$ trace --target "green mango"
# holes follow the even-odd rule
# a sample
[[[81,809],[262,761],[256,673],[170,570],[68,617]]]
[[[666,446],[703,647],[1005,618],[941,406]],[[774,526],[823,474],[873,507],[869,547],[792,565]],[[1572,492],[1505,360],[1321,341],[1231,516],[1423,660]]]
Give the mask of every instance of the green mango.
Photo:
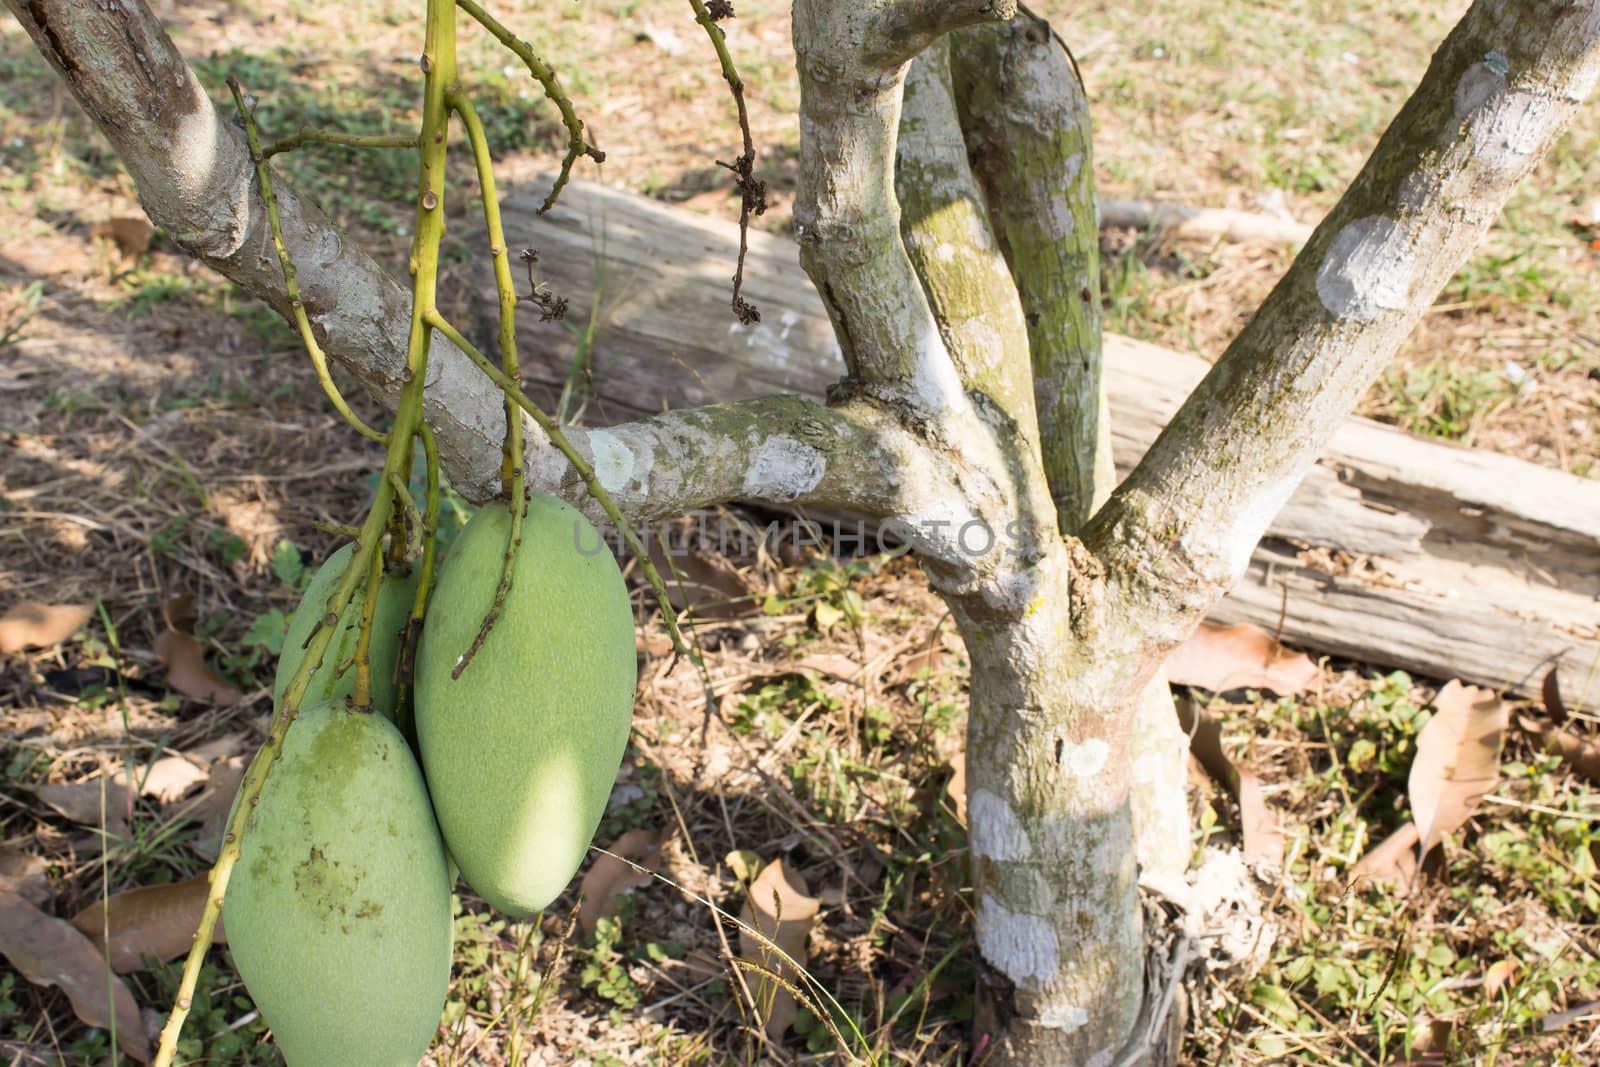
[[[522,525],[510,593],[490,634],[456,680],[450,675],[477,634],[493,600],[509,535],[510,511],[506,504],[486,505],[466,524],[441,566],[417,650],[414,704],[422,763],[444,838],[468,885],[495,908],[518,917],[542,910],[555,899],[577,871],[606,806],[629,736],[637,671],[632,608],[622,573],[594,527],[577,511],[553,497],[534,496]]]
[[[393,719],[399,692],[393,679],[403,631],[413,602],[417,578],[414,571],[410,576],[388,575],[381,582],[374,618],[374,627],[369,652],[371,672],[371,695],[374,708]],[[316,572],[290,622],[274,680],[274,705],[279,705],[305,654],[305,645],[317,624],[326,615],[327,605],[354,552],[354,544],[347,544],[332,554]],[[328,701],[342,701],[353,694],[355,682],[354,666],[347,667],[343,674],[336,674],[338,664],[351,662],[358,644],[362,600],[359,591],[341,614],[339,626],[312,678],[301,707]]]
[[[399,730],[380,714],[347,710],[342,703],[325,703],[301,711],[287,733],[280,759],[265,782],[222,905],[231,955],[244,983],[272,1030],[288,1067],[414,1067],[426,1052],[438,1026],[450,977],[453,923],[444,849],[420,769]]]

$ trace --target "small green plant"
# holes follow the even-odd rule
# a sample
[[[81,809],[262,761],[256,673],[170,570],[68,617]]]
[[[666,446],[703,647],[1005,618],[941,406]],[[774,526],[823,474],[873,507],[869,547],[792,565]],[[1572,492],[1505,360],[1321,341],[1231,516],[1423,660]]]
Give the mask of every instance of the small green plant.
[[[640,1001],[639,989],[628,972],[625,956],[620,949],[625,919],[631,916],[631,904],[625,904],[622,912],[615,916],[602,917],[597,922],[592,944],[581,951],[582,963],[579,973],[581,987],[610,1002],[620,1009],[627,1010],[636,1007]]]

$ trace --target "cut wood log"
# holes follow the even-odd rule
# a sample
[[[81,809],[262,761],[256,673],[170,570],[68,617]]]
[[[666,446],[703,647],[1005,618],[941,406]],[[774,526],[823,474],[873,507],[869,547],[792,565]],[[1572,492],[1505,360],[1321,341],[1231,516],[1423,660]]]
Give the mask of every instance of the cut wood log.
[[[1303,244],[1311,235],[1313,226],[1254,212],[1137,200],[1119,200],[1101,199],[1098,203],[1101,228],[1125,228],[1154,231],[1165,236],[1201,240],[1294,245]]]
[[[1221,622],[1253,622],[1307,649],[1438,678],[1454,677],[1519,695],[1534,695],[1546,670],[1557,665],[1584,706],[1594,706],[1600,690],[1600,483],[1492,453],[1455,446],[1359,418],[1349,418],[1325,456],[1274,522],[1249,571],[1213,614]],[[541,195],[532,190],[507,197],[505,216],[509,241],[538,248],[543,277],[576,308],[586,308],[599,287],[590,397],[583,421],[601,425],[660,410],[786,391],[821,397],[844,373],[831,327],[790,240],[752,232],[745,293],[763,313],[758,325],[741,327],[727,305],[738,234],[732,222],[689,214],[643,197],[575,181],[551,215],[535,216]],[[1110,334],[1105,345],[1118,467],[1127,472],[1208,367],[1203,359]],[[549,402],[566,378],[581,323],[541,323],[529,312],[521,320],[525,381],[534,395]],[[480,333],[492,336],[493,301],[480,308]]]

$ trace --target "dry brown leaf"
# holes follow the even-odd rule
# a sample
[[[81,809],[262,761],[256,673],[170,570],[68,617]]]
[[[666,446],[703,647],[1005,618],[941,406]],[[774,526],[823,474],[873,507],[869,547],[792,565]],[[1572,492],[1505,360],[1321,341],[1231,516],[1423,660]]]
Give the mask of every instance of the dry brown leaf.
[[[206,780],[207,772],[187,759],[173,756],[160,758],[147,768],[139,767],[135,776],[141,795],[154,797],[164,804],[181,799],[193,786]]]
[[[1552,668],[1545,677],[1542,684],[1542,699],[1546,713],[1554,724],[1558,726],[1565,725],[1568,718],[1568,713],[1561,695],[1557,668]]]
[[[828,653],[819,653],[796,661],[789,668],[794,671],[814,673],[849,683],[857,683],[862,673],[862,668],[855,660],[845,655]]]
[[[167,628],[184,633],[192,634],[198,622],[198,611],[194,605],[192,594],[184,593],[167,599],[162,606],[162,616]]]
[[[613,915],[620,909],[619,895],[649,884],[652,879],[648,872],[659,869],[662,848],[673,835],[673,828],[667,827],[659,830],[636,829],[625,832],[598,857],[581,881],[578,921],[585,934],[592,934],[601,918]],[[635,865],[647,869],[640,872]]]
[[[1557,755],[1575,771],[1595,782],[1600,782],[1600,745],[1550,723],[1541,721],[1525,715],[1519,715],[1516,720],[1519,727],[1540,745],[1544,751]]]
[[[198,854],[214,862],[220,851],[222,839],[233,802],[249,764],[249,759],[243,755],[218,759],[211,765],[207,787],[185,810],[186,815],[201,824],[195,835],[192,846]]]
[[[946,652],[941,642],[936,640],[930,645],[924,645],[915,652],[896,663],[888,683],[891,687],[905,684],[919,679],[925,670],[930,678],[937,674],[943,665]]]
[[[1320,675],[1318,666],[1302,653],[1289,652],[1263,630],[1247,623],[1226,627],[1203,621],[1193,635],[1169,656],[1165,668],[1170,681],[1175,684],[1196,686],[1215,692],[1243,689],[1269,690],[1283,696],[1293,695],[1311,687]]]
[[[957,819],[962,826],[967,826],[966,758],[964,753],[958,753],[950,759],[952,774],[946,786],[946,793],[954,805]]]
[[[0,845],[0,892],[12,893],[37,906],[41,906],[52,896],[47,874],[47,865],[42,858],[21,851],[8,845]]]
[[[689,612],[694,618],[735,618],[751,615],[756,591],[746,577],[724,557],[704,555],[695,551],[684,552],[680,546],[674,545],[670,554],[657,539],[650,546],[652,561],[665,580],[669,601],[678,613]]]
[[[1355,879],[1366,878],[1397,884],[1401,895],[1408,894],[1418,872],[1417,852],[1418,832],[1415,823],[1408,821],[1382,842],[1367,852],[1351,870]]]
[[[1515,958],[1505,958],[1494,963],[1485,972],[1483,990],[1486,997],[1492,998],[1508,988],[1514,978],[1519,965]]]
[[[106,832],[113,837],[126,840],[130,835],[131,792],[121,780],[97,778],[79,782],[46,784],[31,787],[31,791],[37,799],[67,819],[85,826],[100,826],[103,812]]]
[[[146,959],[164,963],[189,952],[205,905],[210,875],[203,873],[178,883],[136,888],[113,895],[105,902],[97,901],[72,919],[71,923],[104,953],[106,949],[105,935],[109,929],[109,958],[116,973],[126,973],[144,968]],[[220,915],[213,934],[212,944],[227,943]]]
[[[186,697],[225,706],[237,703],[243,696],[238,689],[219,677],[205,664],[202,645],[192,636],[169,629],[157,638],[154,645],[154,653],[167,671],[167,683],[173,689]]]
[[[1239,807],[1241,845],[1246,855],[1281,865],[1284,856],[1285,836],[1280,820],[1265,799],[1258,776],[1237,766],[1223,748],[1220,722],[1197,701],[1187,695],[1179,695],[1174,702],[1181,728],[1189,737],[1191,754],[1213,780],[1225,789]]]
[[[1509,715],[1503,702],[1489,690],[1464,685],[1453,679],[1435,696],[1435,713],[1417,736],[1417,750],[1408,779],[1408,793],[1419,834],[1420,850],[1424,854],[1444,837],[1464,824],[1482,799],[1498,782],[1501,750]]]
[[[49,916],[16,894],[0,891],[0,952],[24,978],[36,985],[58,987],[67,995],[77,1016],[89,1026],[110,1030],[113,1023],[108,1001],[115,1005],[115,1024],[119,1046],[131,1058],[142,1063],[150,1060],[150,1045],[136,1001],[123,980],[109,974],[105,958],[83,934],[66,921]]]
[[[140,216],[116,217],[94,224],[90,230],[91,237],[112,240],[125,256],[139,256],[148,250],[156,230],[147,218]]]
[[[1282,867],[1286,844],[1285,835],[1276,814],[1269,806],[1264,796],[1259,778],[1252,772],[1245,771],[1239,773],[1239,793],[1238,798],[1242,827],[1242,849],[1247,856],[1263,860]]]
[[[29,601],[21,601],[11,606],[0,619],[0,653],[13,653],[29,648],[45,648],[53,646],[67,639],[90,618],[93,608],[85,605],[50,605]]]
[[[781,977],[785,984],[798,985],[800,968],[808,958],[808,939],[821,903],[810,895],[804,880],[784,867],[781,858],[766,866],[752,883],[741,918],[743,923],[759,931],[765,942],[746,929],[740,929],[740,956]],[[763,1018],[765,1031],[771,1040],[779,1040],[797,1018],[798,1006],[794,996],[780,983],[756,973],[750,987],[756,1000],[755,1010]]]

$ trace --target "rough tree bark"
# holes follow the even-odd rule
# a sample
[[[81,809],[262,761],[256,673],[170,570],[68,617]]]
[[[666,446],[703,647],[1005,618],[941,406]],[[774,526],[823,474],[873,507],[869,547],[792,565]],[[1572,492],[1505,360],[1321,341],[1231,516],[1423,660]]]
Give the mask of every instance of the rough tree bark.
[[[632,519],[733,499],[844,506],[900,524],[959,623],[972,660],[968,771],[976,934],[982,959],[980,1035],[992,1065],[1114,1064],[1165,1060],[1167,1044],[1149,1016],[1137,879],[1132,781],[1144,755],[1135,727],[1163,658],[1242,571],[1252,548],[1337,425],[1600,76],[1600,1],[1478,0],[1450,36],[1364,169],[1263,307],[1130,476],[1097,508],[1106,451],[1095,338],[1089,189],[1070,174],[1076,136],[1088,171],[1088,144],[1050,35],[1033,19],[955,40],[953,69],[941,38],[964,27],[1011,21],[1011,0],[795,0],[794,39],[801,84],[801,176],[795,230],[850,370],[827,404],[778,397],[667,414],[579,436],[579,447]],[[287,306],[240,136],[217,112],[142,1],[5,0],[128,164],[150,216],[199,257],[282,311]],[[401,290],[308,204],[284,190],[285,226],[316,325],[331,355],[378,396],[394,397],[407,310]],[[440,344],[427,410],[453,481],[470,496],[487,497],[498,483],[500,395],[459,356]],[[583,486],[536,432],[529,442],[530,485],[585,504]],[[1010,159],[1031,188],[1009,187],[994,159]],[[895,166],[903,120],[908,131],[897,196]],[[902,116],[911,60],[937,43],[917,68]]]

